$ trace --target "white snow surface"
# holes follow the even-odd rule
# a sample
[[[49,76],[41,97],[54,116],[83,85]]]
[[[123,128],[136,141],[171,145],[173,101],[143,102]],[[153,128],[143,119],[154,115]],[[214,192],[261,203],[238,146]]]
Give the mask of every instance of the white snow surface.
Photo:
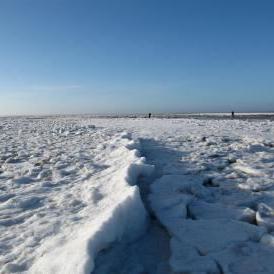
[[[137,274],[214,273],[218,274],[263,273],[273,274],[274,235],[274,122],[266,120],[247,121],[236,120],[111,118],[105,119],[73,116],[69,117],[38,117],[0,118],[0,273],[52,273]],[[170,247],[164,246],[167,241]]]
[[[76,123],[66,120],[37,120],[33,121],[15,120],[2,121],[1,130],[1,203],[0,207],[1,221],[0,233],[1,245],[1,273],[17,272],[40,273],[90,273],[94,266],[94,258],[98,252],[113,242],[123,238],[131,241],[144,231],[146,223],[146,212],[140,198],[139,189],[135,185],[137,177],[141,174],[149,174],[153,168],[145,164],[145,160],[139,156],[139,151],[133,148],[139,144],[129,139],[129,135],[124,133],[110,132],[104,129],[97,129],[89,125],[81,125],[81,120]]]

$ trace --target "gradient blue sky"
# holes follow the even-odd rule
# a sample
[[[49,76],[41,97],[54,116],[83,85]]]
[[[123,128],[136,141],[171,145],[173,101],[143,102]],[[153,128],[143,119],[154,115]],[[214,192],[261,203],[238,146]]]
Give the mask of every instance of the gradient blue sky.
[[[0,0],[0,115],[19,114],[88,113],[183,112],[195,111],[274,111],[274,0],[164,0],[73,0]]]

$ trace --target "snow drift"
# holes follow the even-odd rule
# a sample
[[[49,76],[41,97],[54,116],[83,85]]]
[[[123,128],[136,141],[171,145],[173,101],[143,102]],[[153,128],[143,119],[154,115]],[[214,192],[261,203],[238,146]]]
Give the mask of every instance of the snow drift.
[[[114,156],[115,161],[120,163],[119,167],[114,164],[117,169],[108,183],[113,190],[113,195],[109,195],[108,199],[108,203],[99,216],[90,221],[87,221],[83,226],[67,235],[65,240],[63,236],[61,239],[55,238],[43,248],[43,255],[33,265],[30,270],[30,273],[63,273],[72,274],[81,273],[90,274],[94,268],[94,260],[99,251],[109,247],[112,243],[122,240],[130,242],[134,240],[144,232],[146,227],[147,214],[141,199],[138,186],[135,185],[138,178],[142,174],[147,175],[153,171],[153,166],[145,165],[145,159],[139,156],[140,152],[134,148],[139,146],[138,141],[131,141],[128,135],[123,133],[112,142],[112,146],[115,146],[110,156],[110,160]],[[124,146],[120,146],[122,142]]]

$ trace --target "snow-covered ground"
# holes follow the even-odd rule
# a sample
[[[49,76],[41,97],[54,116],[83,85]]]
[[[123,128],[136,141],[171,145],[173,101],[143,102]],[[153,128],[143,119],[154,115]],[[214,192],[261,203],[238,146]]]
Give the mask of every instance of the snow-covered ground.
[[[242,120],[156,119],[126,118],[94,119],[87,117],[8,117],[0,119],[0,273],[73,273],[120,274],[223,273],[227,274],[254,273],[274,273],[274,122],[267,120],[246,121]]]

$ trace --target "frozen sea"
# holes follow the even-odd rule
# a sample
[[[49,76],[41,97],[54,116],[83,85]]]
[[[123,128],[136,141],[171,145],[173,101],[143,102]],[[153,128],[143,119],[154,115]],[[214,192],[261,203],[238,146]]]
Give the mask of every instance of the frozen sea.
[[[233,120],[227,115],[198,115],[174,116],[150,118],[130,117],[104,118],[85,116],[13,117],[0,117],[0,273],[87,274],[203,274],[274,274],[274,123],[272,114],[244,114]]]

